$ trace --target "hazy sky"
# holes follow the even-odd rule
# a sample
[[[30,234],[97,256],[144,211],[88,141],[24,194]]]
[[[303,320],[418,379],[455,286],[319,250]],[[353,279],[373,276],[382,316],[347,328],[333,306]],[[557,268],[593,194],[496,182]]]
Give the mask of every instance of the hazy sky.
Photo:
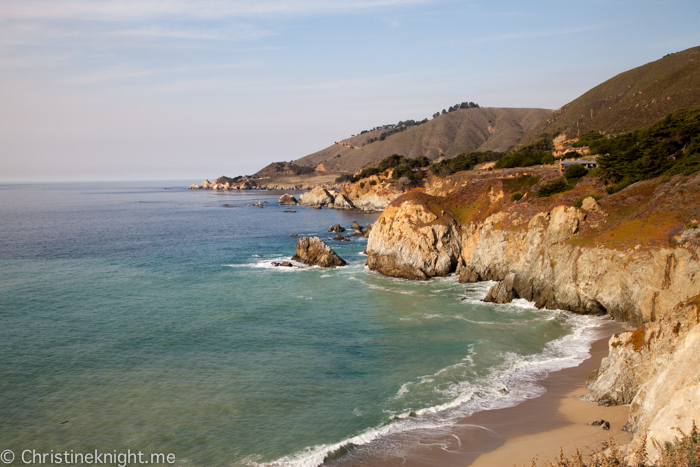
[[[296,159],[372,126],[408,119],[421,119],[461,101],[474,101],[483,106],[558,108],[611,76],[669,54],[700,44],[700,5],[698,1],[593,0],[577,1],[311,0],[0,0],[0,181],[38,180],[201,179],[252,173],[272,161]]]

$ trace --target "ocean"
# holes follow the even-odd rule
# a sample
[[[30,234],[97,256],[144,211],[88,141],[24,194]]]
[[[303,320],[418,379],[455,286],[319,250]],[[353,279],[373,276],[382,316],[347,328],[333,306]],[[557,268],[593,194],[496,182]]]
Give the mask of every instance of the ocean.
[[[176,466],[307,466],[343,462],[375,450],[401,455],[400,434],[446,430],[464,416],[486,409],[511,406],[544,393],[540,381],[551,371],[576,365],[588,356],[589,345],[598,338],[604,319],[536,308],[522,299],[502,306],[480,302],[493,283],[459,284],[455,276],[418,283],[385,277],[364,268],[366,239],[354,236],[350,242],[333,241],[328,229],[332,224],[373,223],[379,215],[295,206],[296,214],[277,204],[281,191],[218,192],[186,190],[187,182],[112,182],[108,183],[0,184],[0,450],[47,452],[134,452],[174,454]],[[296,251],[294,234],[323,237],[349,265],[337,269],[273,267],[272,262],[289,259]],[[265,201],[264,208],[245,205]]]

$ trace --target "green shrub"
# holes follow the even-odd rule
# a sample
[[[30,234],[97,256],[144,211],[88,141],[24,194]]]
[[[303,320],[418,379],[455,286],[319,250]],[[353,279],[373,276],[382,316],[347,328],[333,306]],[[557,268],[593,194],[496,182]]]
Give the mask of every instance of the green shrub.
[[[543,186],[538,189],[537,194],[538,197],[548,197],[552,195],[566,191],[571,188],[562,178],[553,182]]]
[[[606,187],[605,190],[608,194],[613,194],[618,192],[630,185],[634,183],[639,180],[629,179],[625,179],[620,182],[616,184],[612,185]]]
[[[594,142],[599,141],[605,139],[605,135],[595,130],[590,131],[580,136],[577,142],[573,144],[573,147],[581,147],[588,146]]]
[[[513,201],[518,201],[523,198],[524,195],[522,193],[516,192],[517,193],[513,193],[510,198],[512,202]]]
[[[583,165],[579,164],[575,164],[567,167],[564,172],[564,175],[567,179],[572,178],[580,178],[586,175],[588,171]]]
[[[430,165],[430,160],[424,156],[420,156],[414,159],[406,158],[403,156],[398,154],[394,154],[383,159],[374,167],[365,168],[358,174],[351,179],[352,182],[356,182],[362,179],[375,175],[379,175],[389,169],[397,167],[401,165],[405,165],[411,168],[426,167]]]
[[[488,151],[482,152],[466,152],[458,155],[453,158],[434,163],[431,167],[431,172],[435,175],[441,177],[445,177],[460,171],[472,170],[477,165],[486,162],[496,161],[502,157],[503,153]]]
[[[377,185],[377,181],[375,180],[370,180],[369,183],[370,186],[374,186]]]
[[[525,149],[515,153],[503,156],[496,164],[495,167],[496,168],[530,167],[528,166],[551,164],[555,161],[552,154],[548,152],[529,149]]]
[[[360,187],[362,190],[365,186],[365,182],[360,182],[359,187],[360,185]]]
[[[600,154],[598,161],[603,175],[606,180],[618,185],[626,180],[632,182],[647,179],[662,175],[691,174],[700,170],[700,105],[673,112],[647,129],[624,134],[610,139],[605,138],[591,142],[590,146],[591,154]]]

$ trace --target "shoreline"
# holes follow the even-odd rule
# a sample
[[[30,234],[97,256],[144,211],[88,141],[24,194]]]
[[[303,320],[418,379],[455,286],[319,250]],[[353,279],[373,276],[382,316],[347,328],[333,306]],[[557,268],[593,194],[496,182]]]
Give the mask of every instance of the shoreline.
[[[541,383],[547,388],[547,393],[538,398],[527,401],[515,407],[476,414],[468,419],[472,423],[478,423],[499,433],[504,439],[503,443],[495,449],[478,455],[474,460],[464,464],[471,467],[506,466],[529,467],[533,457],[539,466],[558,458],[561,448],[566,456],[572,456],[578,450],[586,460],[596,449],[605,447],[611,437],[620,445],[629,443],[632,436],[622,430],[629,416],[629,406],[604,407],[592,402],[577,399],[586,393],[586,384],[589,373],[600,367],[600,362],[608,353],[609,336],[593,343],[590,351],[591,357],[578,366],[553,373]],[[598,419],[610,421],[610,431],[587,424]]]
[[[431,466],[452,467],[527,467],[534,457],[541,467],[546,460],[557,459],[561,446],[568,457],[578,449],[584,457],[607,442],[612,435],[618,444],[627,444],[631,437],[620,429],[626,424],[629,406],[603,407],[595,403],[578,400],[579,396],[586,393],[586,382],[591,372],[600,367],[601,360],[608,355],[608,342],[611,335],[624,330],[622,323],[612,321],[600,328],[602,337],[591,344],[590,357],[577,366],[552,372],[539,383],[546,388],[546,393],[511,407],[481,411],[459,420],[456,424],[443,428],[402,434],[397,438],[378,443],[373,448],[367,445],[347,456],[342,456],[323,464],[332,466],[375,467],[427,467]],[[609,431],[586,424],[598,419],[608,420],[611,426]]]

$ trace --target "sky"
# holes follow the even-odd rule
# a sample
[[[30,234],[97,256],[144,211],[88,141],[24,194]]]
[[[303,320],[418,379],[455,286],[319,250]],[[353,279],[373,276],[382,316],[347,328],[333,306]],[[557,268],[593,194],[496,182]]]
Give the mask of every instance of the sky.
[[[401,0],[0,0],[0,181],[193,180],[251,174],[273,161],[295,160],[374,126],[410,119],[420,120],[456,103],[472,101],[486,107],[534,107],[556,109],[617,74],[681,50],[700,45],[700,2],[694,1],[608,0],[507,1]]]

